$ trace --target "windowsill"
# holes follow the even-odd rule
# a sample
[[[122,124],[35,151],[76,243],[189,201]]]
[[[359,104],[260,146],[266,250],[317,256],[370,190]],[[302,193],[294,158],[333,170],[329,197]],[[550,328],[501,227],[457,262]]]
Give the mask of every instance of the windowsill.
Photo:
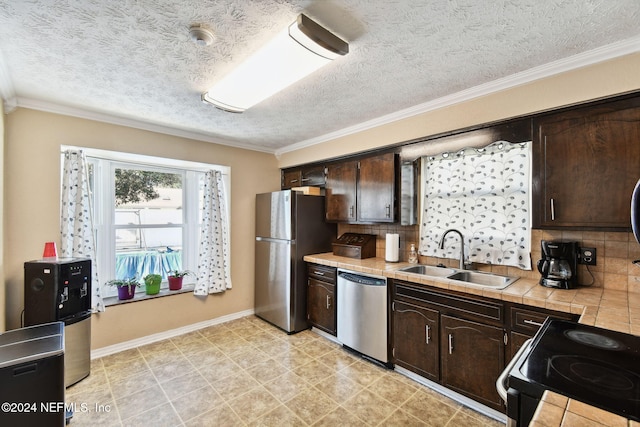
[[[152,299],[165,297],[174,295],[186,293],[192,293],[195,287],[195,284],[186,284],[179,290],[170,290],[167,288],[161,289],[159,293],[154,295],[148,295],[143,292],[136,292],[133,298],[128,300],[121,300],[116,296],[105,297],[103,300],[105,307],[118,305],[148,300]]]

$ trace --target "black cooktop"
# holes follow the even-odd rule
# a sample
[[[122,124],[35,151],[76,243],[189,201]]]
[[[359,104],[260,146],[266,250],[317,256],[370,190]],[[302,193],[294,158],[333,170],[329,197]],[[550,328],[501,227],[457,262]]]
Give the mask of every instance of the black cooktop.
[[[538,398],[544,390],[548,389],[569,397],[640,422],[640,337],[628,334],[562,320],[547,319],[533,340],[530,351],[522,357],[509,377],[509,386]]]

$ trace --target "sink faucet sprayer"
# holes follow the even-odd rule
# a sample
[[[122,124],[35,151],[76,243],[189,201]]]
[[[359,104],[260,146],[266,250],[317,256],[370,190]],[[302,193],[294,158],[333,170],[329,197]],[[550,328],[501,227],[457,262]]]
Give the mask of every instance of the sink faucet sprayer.
[[[464,253],[464,238],[462,234],[459,230],[455,229],[447,229],[443,234],[441,238],[439,243],[439,247],[440,249],[444,249],[444,245],[445,239],[448,233],[453,232],[458,234],[460,238],[460,242],[461,246],[460,253],[459,268],[462,269],[466,269]]]

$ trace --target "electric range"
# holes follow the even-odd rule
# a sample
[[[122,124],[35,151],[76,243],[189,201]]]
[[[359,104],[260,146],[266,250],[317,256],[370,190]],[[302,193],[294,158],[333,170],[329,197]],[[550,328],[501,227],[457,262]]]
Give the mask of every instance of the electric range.
[[[521,353],[508,375],[507,415],[510,420],[517,420],[516,425],[528,425],[544,391],[549,390],[633,420],[640,421],[640,337],[623,333],[563,320],[548,318],[533,339],[526,350]]]

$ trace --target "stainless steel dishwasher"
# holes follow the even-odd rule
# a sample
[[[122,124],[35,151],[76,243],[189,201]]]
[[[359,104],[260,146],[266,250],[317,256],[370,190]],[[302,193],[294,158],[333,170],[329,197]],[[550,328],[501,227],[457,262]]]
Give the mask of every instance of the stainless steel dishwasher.
[[[337,338],[343,345],[359,352],[364,355],[386,364],[388,363],[388,356],[387,285],[386,278],[343,270],[338,270],[337,293]]]

